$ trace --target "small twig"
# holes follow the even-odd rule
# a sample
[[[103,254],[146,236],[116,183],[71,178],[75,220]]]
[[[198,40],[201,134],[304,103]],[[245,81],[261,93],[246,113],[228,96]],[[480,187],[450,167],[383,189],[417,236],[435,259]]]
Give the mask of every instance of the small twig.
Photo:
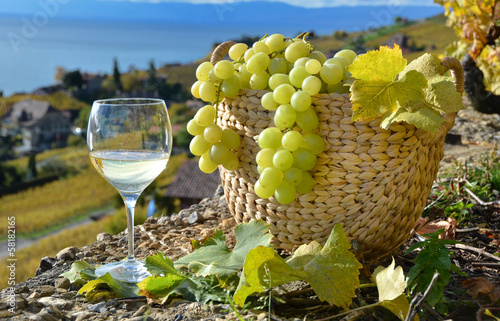
[[[481,229],[478,227],[474,227],[472,228],[456,229],[455,232],[458,233],[465,233],[478,231]]]
[[[498,261],[500,261],[500,257],[498,257],[485,251],[482,249],[459,243],[460,244],[455,244],[454,247],[458,249],[462,249],[472,251],[489,258]]]
[[[439,277],[439,273],[435,272],[433,276],[429,285],[423,294],[421,293],[417,293],[410,303],[409,311],[407,316],[404,321],[412,321],[415,317],[418,309],[423,303],[426,298],[429,294],[431,290],[436,282],[438,277]]]
[[[500,263],[496,263],[478,262],[471,262],[472,266],[477,267],[486,267],[491,268],[500,269]]]

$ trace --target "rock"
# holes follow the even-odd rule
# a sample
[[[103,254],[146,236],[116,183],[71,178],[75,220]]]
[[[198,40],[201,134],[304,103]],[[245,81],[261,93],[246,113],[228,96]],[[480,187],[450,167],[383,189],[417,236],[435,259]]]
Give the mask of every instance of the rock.
[[[96,314],[91,312],[85,311],[79,311],[75,313],[71,315],[71,316],[74,321],[81,321],[88,320],[93,316]]]
[[[71,285],[70,281],[66,278],[62,277],[64,278],[60,278],[56,279],[55,284],[55,288],[59,290],[59,289],[63,289],[67,290],[69,289]]]
[[[61,310],[66,310],[70,309],[73,305],[73,303],[69,301],[63,299],[51,297],[43,297],[38,300],[38,301],[46,306],[48,306]]]
[[[76,255],[76,253],[80,252],[80,249],[76,247],[68,247],[58,252],[60,253],[56,254],[55,259],[58,261],[71,261],[75,259]]]
[[[199,213],[197,212],[199,211],[194,211],[189,215],[188,219],[188,223],[192,225],[199,223],[203,223],[204,219],[203,215]]]
[[[25,309],[27,305],[27,303],[25,299],[24,299],[22,295],[18,294],[16,294],[15,297],[15,301],[16,307],[15,305],[16,310],[19,309]]]
[[[111,240],[112,238],[113,237],[109,234],[104,232],[99,234],[98,234],[96,238],[98,242],[107,242]]]
[[[56,293],[56,289],[54,286],[48,285],[43,285],[38,288],[39,297],[47,297],[52,295]]]
[[[42,258],[38,268],[36,271],[35,276],[37,276],[51,269],[53,269],[52,268],[56,261],[55,259],[47,256],[43,258]]]
[[[150,307],[148,305],[144,305],[140,307],[139,310],[138,310],[132,315],[135,317],[139,316],[143,316]]]
[[[106,304],[105,302],[99,302],[99,303],[89,306],[88,309],[90,311],[101,313],[103,313],[107,311]]]
[[[43,308],[39,313],[31,317],[28,319],[37,321],[39,320],[44,321],[59,321],[64,320],[64,317],[61,312],[57,310]]]
[[[157,321],[154,318],[147,316],[148,317],[138,316],[136,317],[134,317],[127,320],[132,321]]]

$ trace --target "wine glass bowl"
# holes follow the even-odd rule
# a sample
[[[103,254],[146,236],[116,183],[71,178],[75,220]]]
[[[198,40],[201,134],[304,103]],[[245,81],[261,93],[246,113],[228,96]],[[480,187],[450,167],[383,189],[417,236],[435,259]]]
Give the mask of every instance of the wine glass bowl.
[[[95,273],[100,276],[109,273],[114,278],[118,280],[137,283],[150,275],[143,263],[135,259],[134,252],[134,213],[136,201],[147,186],[165,169],[170,156],[172,145],[172,135],[171,126],[165,102],[159,99],[129,98],[131,99],[110,99],[98,100],[93,103],[90,115],[87,134],[87,143],[90,159],[97,171],[118,191],[125,203],[127,215],[128,255],[126,260],[101,266],[96,269]]]

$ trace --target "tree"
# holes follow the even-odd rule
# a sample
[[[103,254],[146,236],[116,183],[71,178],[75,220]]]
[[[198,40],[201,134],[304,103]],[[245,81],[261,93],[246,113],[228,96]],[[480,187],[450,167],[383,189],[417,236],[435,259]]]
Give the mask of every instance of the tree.
[[[119,67],[117,58],[115,57],[113,61],[113,77],[115,85],[117,89],[117,90],[121,91],[123,90],[123,86],[121,80],[121,74],[119,70]]]
[[[81,89],[83,85],[83,79],[82,75],[79,70],[74,70],[76,71],[71,71],[66,73],[63,77],[63,85],[67,88],[72,88],[77,87],[75,88]]]
[[[157,91],[159,88],[159,83],[158,79],[156,75],[156,66],[155,68],[154,60],[150,60],[149,67],[147,71],[148,75],[145,85],[146,90],[151,91]]]
[[[447,24],[453,27],[460,40],[447,48],[446,55],[461,59],[465,75],[465,93],[476,110],[485,113],[500,113],[500,39],[500,1],[481,1],[435,0],[435,2],[445,7],[448,19]]]

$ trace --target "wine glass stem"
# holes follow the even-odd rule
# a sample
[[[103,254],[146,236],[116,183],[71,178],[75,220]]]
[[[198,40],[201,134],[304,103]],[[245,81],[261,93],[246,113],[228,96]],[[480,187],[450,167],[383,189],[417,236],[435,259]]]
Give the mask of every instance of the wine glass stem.
[[[126,208],[127,221],[128,241],[128,256],[127,258],[128,262],[135,261],[134,250],[134,216],[135,208],[137,197],[131,196],[123,196]]]

